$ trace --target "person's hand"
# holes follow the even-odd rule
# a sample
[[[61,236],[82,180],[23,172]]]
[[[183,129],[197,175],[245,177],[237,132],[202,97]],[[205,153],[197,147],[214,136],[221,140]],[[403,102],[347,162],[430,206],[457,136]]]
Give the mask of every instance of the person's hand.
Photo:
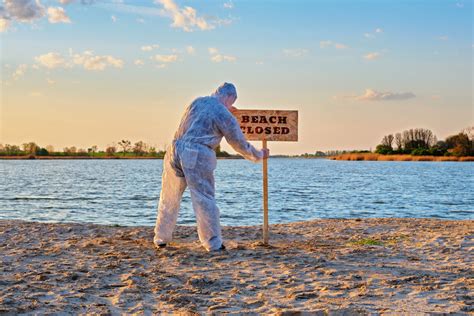
[[[262,159],[265,159],[269,157],[270,153],[269,149],[267,148],[263,148],[261,149],[262,155]]]

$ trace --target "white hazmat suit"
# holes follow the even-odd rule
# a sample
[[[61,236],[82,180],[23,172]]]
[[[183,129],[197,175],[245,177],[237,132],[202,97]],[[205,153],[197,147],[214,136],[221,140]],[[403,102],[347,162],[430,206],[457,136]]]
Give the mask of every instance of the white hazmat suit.
[[[220,249],[222,245],[222,241],[219,212],[215,199],[214,172],[217,164],[215,150],[224,136],[231,146],[246,159],[257,162],[263,158],[265,153],[253,147],[245,138],[236,119],[222,102],[231,98],[233,103],[237,97],[234,85],[225,82],[210,96],[197,98],[186,109],[172,143],[168,148],[163,161],[162,187],[159,201],[155,231],[154,242],[157,246],[168,243],[172,238],[172,234],[175,227],[182,197],[184,190],[188,187],[191,195],[192,203],[196,218],[199,238],[205,249],[209,251]]]

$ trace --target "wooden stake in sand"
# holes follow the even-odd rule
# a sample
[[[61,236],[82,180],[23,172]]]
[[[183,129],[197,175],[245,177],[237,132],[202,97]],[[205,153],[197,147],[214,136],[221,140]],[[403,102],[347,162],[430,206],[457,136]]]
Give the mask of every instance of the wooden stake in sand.
[[[266,246],[267,245],[269,240],[269,236],[268,215],[268,171],[267,158],[264,158],[263,161],[263,213],[264,211],[263,218],[263,242]],[[263,138],[262,144],[262,148],[267,149],[267,140]]]
[[[234,113],[247,140],[262,140],[262,147],[267,149],[267,141],[298,141],[298,111],[268,110],[239,110]],[[264,158],[263,163],[263,243],[268,246],[269,238],[268,202],[268,160]]]

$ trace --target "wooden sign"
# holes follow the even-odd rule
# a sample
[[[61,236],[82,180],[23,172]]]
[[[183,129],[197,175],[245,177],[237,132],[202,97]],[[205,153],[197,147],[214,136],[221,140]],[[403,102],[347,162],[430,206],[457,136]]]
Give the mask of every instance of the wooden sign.
[[[267,149],[267,141],[298,141],[298,111],[270,110],[238,110],[233,113],[240,125],[240,127],[247,140],[262,140],[262,148]],[[263,161],[263,244],[268,246],[269,238],[268,198],[268,162],[266,158]]]
[[[270,110],[239,110],[234,113],[247,140],[287,141],[298,141],[298,111]]]

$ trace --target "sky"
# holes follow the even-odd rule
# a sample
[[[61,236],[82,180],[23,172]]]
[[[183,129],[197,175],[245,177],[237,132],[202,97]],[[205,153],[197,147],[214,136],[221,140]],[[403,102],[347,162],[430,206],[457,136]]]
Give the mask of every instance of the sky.
[[[42,146],[51,145],[58,150],[71,146],[86,148],[95,145],[104,148],[123,139],[146,142],[160,149],[170,143],[184,109],[196,97],[211,94],[222,82],[232,82],[237,86],[238,98],[235,106],[244,109],[299,110],[299,142],[273,142],[268,145],[272,154],[297,154],[331,150],[374,149],[384,135],[412,128],[429,128],[440,140],[474,124],[473,85],[473,2],[465,0],[409,0],[391,1],[369,0],[251,0],[154,0],[0,0],[1,79],[0,144],[18,144],[33,141]],[[232,151],[223,140],[222,149]]]

